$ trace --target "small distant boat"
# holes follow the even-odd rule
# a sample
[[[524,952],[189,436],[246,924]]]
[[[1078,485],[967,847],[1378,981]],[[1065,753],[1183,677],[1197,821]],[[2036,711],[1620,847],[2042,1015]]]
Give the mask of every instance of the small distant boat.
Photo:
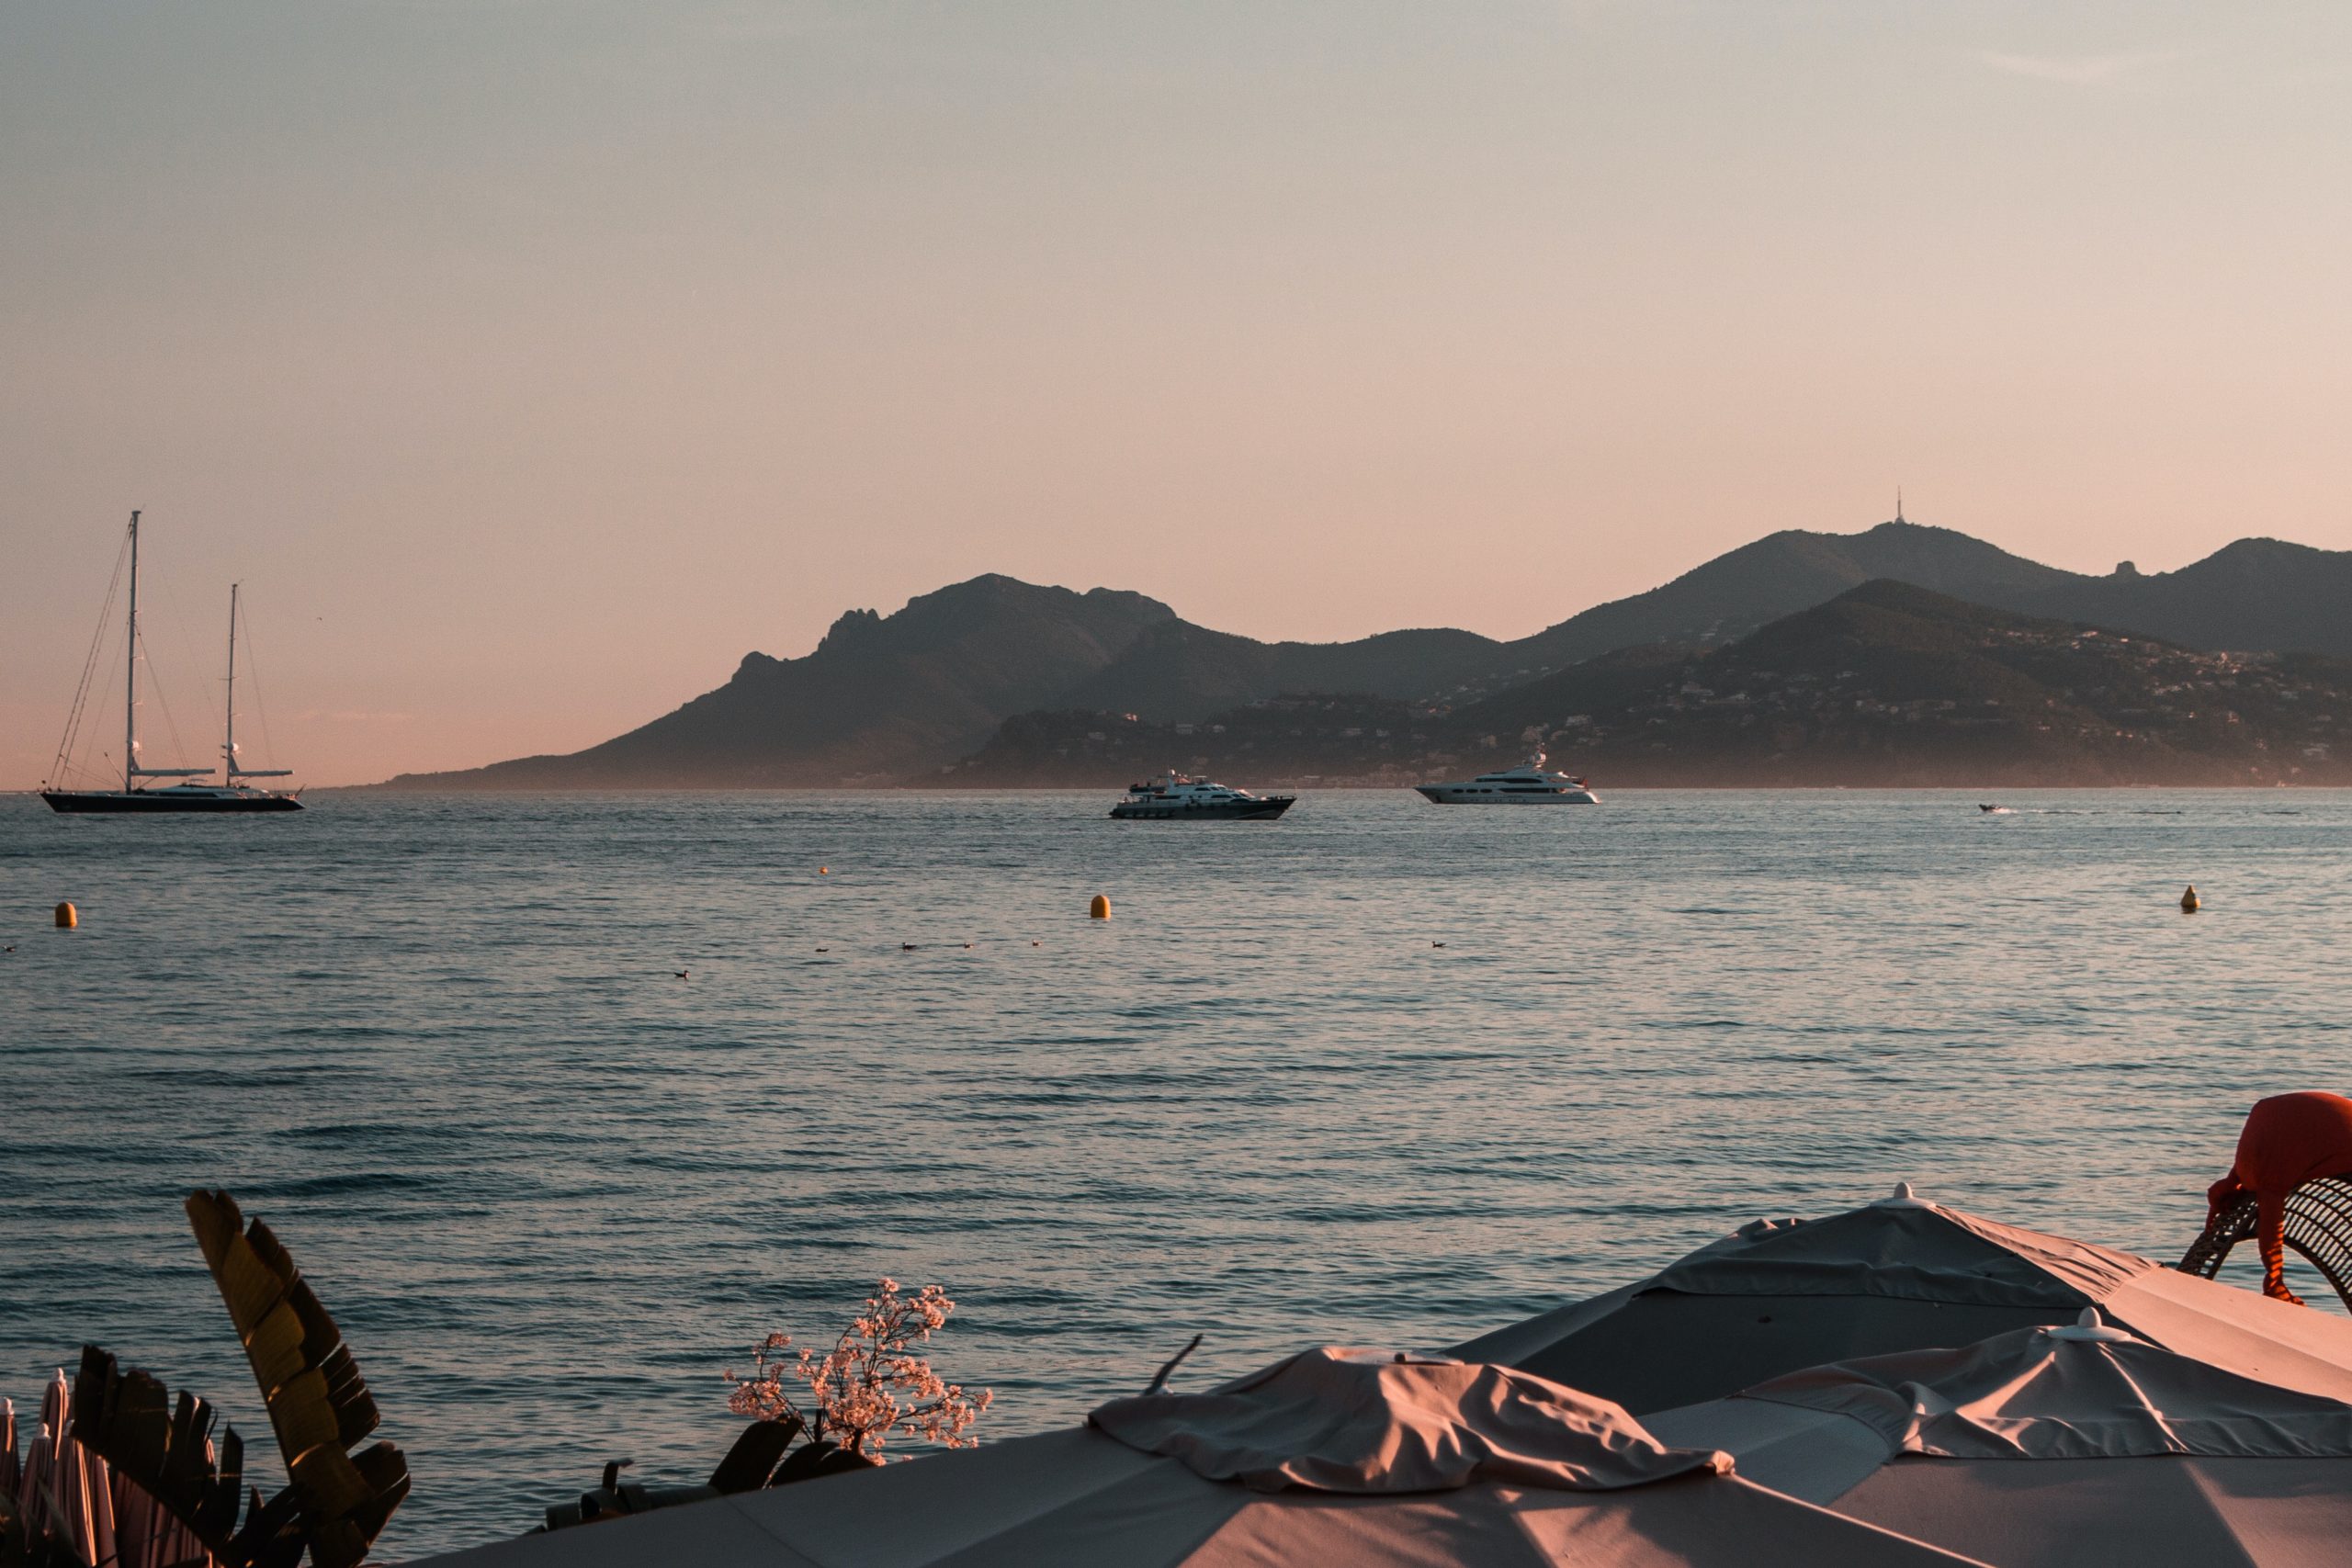
[[[1600,803],[1584,778],[1544,770],[1545,755],[1539,750],[1527,763],[1516,768],[1487,773],[1467,781],[1416,786],[1418,793],[1435,804],[1528,805],[1592,805]]]
[[[59,813],[269,812],[302,810],[298,793],[256,787],[241,781],[255,778],[288,776],[292,771],[241,767],[234,732],[238,587],[232,584],[229,631],[227,713],[220,784],[191,783],[213,773],[214,769],[148,768],[139,762],[137,671],[139,656],[138,587],[139,513],[133,511],[129,526],[129,595],[127,622],[125,751],[122,787],[119,790],[42,789],[41,796]],[[83,704],[79,695],[59,756],[58,772],[63,773]],[[140,781],[162,777],[183,781],[158,788],[144,787]]]
[[[1980,803],[1979,807],[1980,812],[1986,814],[2012,814],[2012,808],[2001,805]]]
[[[1193,778],[1171,770],[1161,778],[1132,784],[1126,795],[1108,813],[1115,819],[1240,820],[1272,820],[1279,818],[1295,802],[1295,796],[1279,795],[1261,796],[1216,783]]]

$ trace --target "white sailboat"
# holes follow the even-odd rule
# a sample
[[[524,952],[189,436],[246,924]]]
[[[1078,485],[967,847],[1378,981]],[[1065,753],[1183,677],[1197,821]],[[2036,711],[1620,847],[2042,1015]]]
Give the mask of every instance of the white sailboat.
[[[129,527],[130,586],[126,637],[125,720],[123,784],[119,790],[41,789],[42,797],[56,812],[73,813],[289,811],[302,809],[298,793],[256,787],[242,781],[256,778],[289,776],[291,770],[242,768],[234,732],[238,585],[232,584],[229,635],[227,714],[219,784],[193,782],[213,773],[214,769],[148,768],[139,761],[137,671],[139,649],[138,595],[139,512],[132,512]],[[61,772],[71,746],[74,720],[69,719],[67,742],[59,750]],[[181,781],[158,788],[144,787],[141,780],[171,779]]]

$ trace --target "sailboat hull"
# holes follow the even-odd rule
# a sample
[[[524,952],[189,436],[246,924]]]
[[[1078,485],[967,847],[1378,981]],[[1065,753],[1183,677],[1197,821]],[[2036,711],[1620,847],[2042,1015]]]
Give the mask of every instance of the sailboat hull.
[[[302,810],[302,805],[293,795],[256,791],[42,791],[42,798],[58,813],[257,812]]]

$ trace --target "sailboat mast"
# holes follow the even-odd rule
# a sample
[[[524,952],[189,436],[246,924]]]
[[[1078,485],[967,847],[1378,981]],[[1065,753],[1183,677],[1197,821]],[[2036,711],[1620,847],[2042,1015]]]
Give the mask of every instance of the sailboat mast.
[[[124,792],[131,792],[134,784],[137,746],[136,723],[136,669],[138,647],[138,620],[137,616],[139,511],[133,510],[130,524],[130,588],[127,629],[126,682],[126,730],[124,765]]]
[[[226,726],[223,752],[223,785],[233,785],[236,773],[236,750],[234,740],[234,700],[236,627],[239,585],[232,582],[228,649],[228,670],[226,708]]]

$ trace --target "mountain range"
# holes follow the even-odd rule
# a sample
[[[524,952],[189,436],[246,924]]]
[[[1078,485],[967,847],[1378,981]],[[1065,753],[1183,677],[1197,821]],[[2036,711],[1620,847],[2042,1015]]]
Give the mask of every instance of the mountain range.
[[[1345,643],[1263,642],[1197,626],[1147,595],[1099,588],[1083,593],[989,574],[918,597],[890,616],[858,609],[839,616],[815,650],[797,660],[747,654],[729,682],[643,727],[576,754],[525,758],[468,772],[400,776],[393,787],[526,789],[821,786],[917,783],[980,752],[1007,720],[1030,713],[1104,712],[1177,726],[1283,694],[1329,694],[1465,711],[1556,679],[1607,682],[1675,655],[1655,649],[1718,649],[1864,584],[1889,580],[1991,610],[2131,632],[2195,649],[2352,655],[2352,555],[2261,538],[2242,539],[2177,572],[2142,575],[2126,563],[2104,578],[2052,569],[1952,530],[1895,521],[1853,536],[1783,530],[1712,559],[1655,590],[1590,608],[1528,637],[1503,642],[1453,628],[1399,630]]]
[[[2216,652],[1979,606],[1892,580],[1874,580],[1722,646],[1662,642],[1615,651],[1459,708],[1362,696],[1294,694],[1261,700],[1194,722],[1153,721],[1125,713],[1068,711],[1016,715],[942,782],[972,786],[1121,783],[1171,764],[1266,786],[1358,784],[1398,785],[1511,766],[1545,749],[1553,767],[1634,785],[2246,784],[2352,783],[2352,662],[2320,655]]]

